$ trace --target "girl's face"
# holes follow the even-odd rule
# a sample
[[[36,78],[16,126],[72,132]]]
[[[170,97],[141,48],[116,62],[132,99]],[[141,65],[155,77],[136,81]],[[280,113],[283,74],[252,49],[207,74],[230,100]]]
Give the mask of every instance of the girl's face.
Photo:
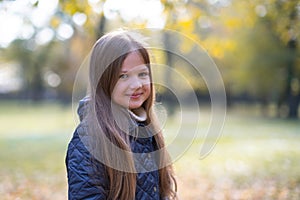
[[[141,107],[145,100],[149,98],[151,90],[150,81],[150,72],[143,59],[139,52],[132,52],[127,55],[122,65],[118,80],[113,90],[112,95],[112,100],[117,104],[123,107],[127,108],[131,110]]]

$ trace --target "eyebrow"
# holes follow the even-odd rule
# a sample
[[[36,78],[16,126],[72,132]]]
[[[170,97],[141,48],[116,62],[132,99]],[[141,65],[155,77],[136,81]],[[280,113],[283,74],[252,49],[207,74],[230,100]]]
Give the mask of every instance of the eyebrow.
[[[142,66],[140,70],[139,68],[138,71],[146,71],[147,70],[148,71],[149,70],[147,66]],[[130,71],[133,71],[131,70],[123,70],[119,71],[122,73],[126,73]],[[139,67],[138,65],[137,67]],[[133,69],[134,69],[134,68],[133,67]]]

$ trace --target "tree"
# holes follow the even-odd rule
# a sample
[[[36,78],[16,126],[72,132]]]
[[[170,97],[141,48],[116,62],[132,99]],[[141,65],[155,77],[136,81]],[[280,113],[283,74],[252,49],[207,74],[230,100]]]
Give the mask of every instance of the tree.
[[[242,68],[235,78],[245,85],[239,86],[247,91],[256,91],[255,96],[260,98],[264,104],[275,102],[278,104],[278,112],[279,114],[282,106],[288,106],[288,117],[293,118],[298,117],[299,97],[299,70],[297,66],[297,55],[299,55],[299,51],[297,48],[297,34],[299,30],[300,21],[297,1],[260,0],[255,2],[249,1],[244,1],[244,6],[245,16],[251,16],[255,19],[253,24],[244,23],[243,27],[238,28],[241,30],[235,30],[236,36],[239,40],[236,51],[237,56],[242,62],[237,61]]]
[[[84,44],[90,48],[95,40],[91,33],[95,34],[92,17],[85,20],[87,14],[92,12],[87,0],[85,3],[74,1],[61,1],[62,3],[56,9],[52,16],[43,24],[38,26],[32,22],[28,12],[20,12],[15,14],[23,17],[23,23],[33,30],[33,34],[27,38],[16,38],[3,52],[7,55],[5,59],[18,61],[22,69],[22,77],[24,85],[22,92],[23,97],[37,101],[48,97],[44,95],[48,90],[54,90],[57,96],[65,99],[70,97],[72,93],[72,83],[75,77],[77,69],[84,58],[89,53],[89,48],[84,47]],[[44,75],[50,71],[59,76],[62,82],[56,89],[50,89],[44,79]],[[33,12],[39,9],[40,2],[36,1],[34,4],[28,3],[27,8]],[[48,36],[41,34],[46,31],[52,34],[51,38],[47,39]],[[106,20],[102,20],[101,24],[103,29]],[[39,42],[41,38],[43,42]],[[9,6],[7,9],[9,13]]]
[[[51,51],[51,45],[36,47],[38,49],[34,49],[29,48],[31,41],[15,40],[7,50],[5,53],[6,55],[6,59],[17,60],[22,68],[23,80],[23,98],[27,99],[31,99],[35,101],[43,100],[43,95],[45,91],[45,87],[43,77],[43,66],[47,65],[49,52]],[[35,51],[35,53],[32,52]]]
[[[278,111],[282,110],[280,105],[288,105],[289,109],[288,117],[298,117],[297,113],[299,105],[299,58],[299,51],[296,44],[300,26],[299,13],[299,3],[295,0],[290,1],[272,0],[240,1],[236,0],[228,1],[224,0],[214,1],[199,1],[195,0],[181,1],[164,1],[166,17],[167,21],[166,26],[179,31],[190,36],[200,43],[206,48],[217,64],[223,75],[226,88],[230,93],[227,96],[248,94],[264,105],[271,103],[279,103]],[[188,52],[192,45],[184,42],[181,43]]]

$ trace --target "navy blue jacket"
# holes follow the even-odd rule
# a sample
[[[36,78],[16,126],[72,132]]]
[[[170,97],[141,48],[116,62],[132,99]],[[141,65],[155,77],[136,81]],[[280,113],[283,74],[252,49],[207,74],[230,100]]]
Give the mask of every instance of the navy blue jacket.
[[[71,200],[79,200],[83,199],[94,200],[102,200],[107,199],[109,187],[109,180],[104,165],[100,162],[96,162],[96,169],[91,163],[93,159],[93,155],[88,151],[82,140],[89,139],[89,137],[80,124],[76,129],[68,146],[66,160],[66,164],[68,179],[68,198]],[[137,179],[135,199],[138,200],[161,200],[159,190],[159,174],[157,170],[151,171],[146,168],[153,169],[155,168],[155,163],[150,160],[149,152],[155,151],[156,147],[153,136],[150,137],[133,139],[131,140],[131,148],[133,152],[140,154],[138,162],[140,162],[145,169],[144,172],[137,174]],[[80,111],[81,103],[78,110],[80,116]]]

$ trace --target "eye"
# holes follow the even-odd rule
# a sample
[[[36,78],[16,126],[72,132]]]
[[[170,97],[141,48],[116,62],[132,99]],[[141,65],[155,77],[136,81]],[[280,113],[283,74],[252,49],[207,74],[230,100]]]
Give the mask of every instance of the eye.
[[[118,77],[121,79],[125,79],[128,78],[128,74],[122,74]]]
[[[147,72],[143,72],[139,73],[140,78],[141,77],[145,77],[149,76],[149,73]]]

